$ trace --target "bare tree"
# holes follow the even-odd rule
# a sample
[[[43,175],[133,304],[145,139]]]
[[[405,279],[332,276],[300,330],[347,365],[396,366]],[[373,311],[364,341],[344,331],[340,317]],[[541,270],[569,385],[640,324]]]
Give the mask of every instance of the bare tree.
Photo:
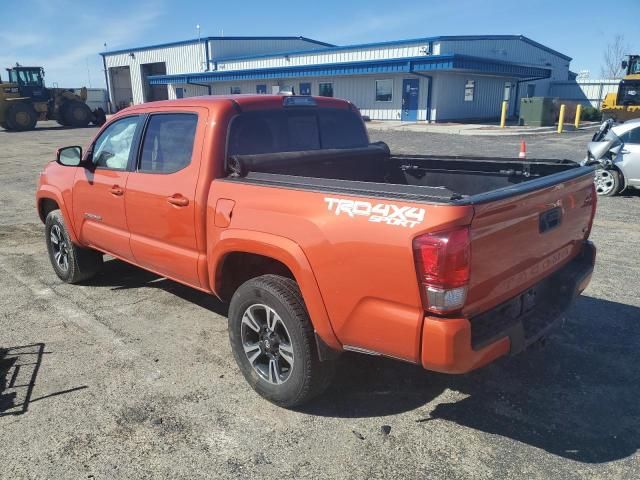
[[[620,78],[624,75],[624,71],[621,66],[621,63],[629,49],[628,45],[625,41],[624,36],[620,34],[616,34],[612,42],[608,44],[604,52],[603,60],[603,64],[601,68],[601,74],[602,78]]]

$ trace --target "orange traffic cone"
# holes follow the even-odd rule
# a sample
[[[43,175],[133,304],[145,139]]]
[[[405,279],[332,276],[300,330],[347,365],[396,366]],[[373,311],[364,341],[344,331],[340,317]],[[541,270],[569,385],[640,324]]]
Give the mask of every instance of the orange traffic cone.
[[[526,144],[524,140],[521,140],[519,156],[519,159],[526,159]]]

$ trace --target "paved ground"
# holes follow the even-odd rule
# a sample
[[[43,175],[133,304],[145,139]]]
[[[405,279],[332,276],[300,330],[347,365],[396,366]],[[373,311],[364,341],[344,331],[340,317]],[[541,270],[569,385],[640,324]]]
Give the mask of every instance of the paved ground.
[[[0,131],[0,346],[9,350],[0,361],[0,478],[291,478],[577,478],[635,479],[640,468],[640,284],[640,194],[601,200],[593,234],[599,248],[597,269],[591,286],[573,309],[564,328],[552,336],[545,348],[504,360],[472,374],[454,377],[434,374],[396,361],[353,355],[343,356],[337,379],[327,394],[299,412],[279,409],[261,400],[249,389],[233,363],[227,339],[225,308],[212,298],[113,260],[107,263],[104,274],[85,286],[61,285],[47,261],[42,229],[32,204],[38,169],[52,157],[55,146],[85,143],[95,130],[40,129],[30,133],[11,134]],[[494,139],[391,132],[374,135],[407,152],[498,154],[516,154],[518,139]],[[587,134],[531,137],[528,144],[531,155],[581,158]],[[392,427],[388,436],[380,432],[383,424]]]

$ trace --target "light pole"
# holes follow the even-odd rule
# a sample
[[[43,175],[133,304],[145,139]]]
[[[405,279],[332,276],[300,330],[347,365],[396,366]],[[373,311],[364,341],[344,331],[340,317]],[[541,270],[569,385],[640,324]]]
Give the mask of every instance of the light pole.
[[[202,49],[201,36],[201,28],[200,24],[197,24],[196,27],[198,34],[198,44],[201,49]],[[206,70],[207,61],[206,54],[206,50],[203,50],[202,54],[204,59],[201,69],[202,71]]]

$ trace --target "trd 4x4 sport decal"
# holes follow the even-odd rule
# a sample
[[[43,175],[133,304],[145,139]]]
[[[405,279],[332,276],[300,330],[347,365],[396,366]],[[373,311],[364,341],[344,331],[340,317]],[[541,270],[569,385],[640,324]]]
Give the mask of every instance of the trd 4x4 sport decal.
[[[425,215],[425,209],[419,208],[382,203],[373,204],[367,201],[358,201],[326,197],[324,199],[328,206],[329,211],[333,212],[337,215],[343,214],[350,217],[361,216],[368,217],[369,222],[383,223],[411,228],[423,222]]]

